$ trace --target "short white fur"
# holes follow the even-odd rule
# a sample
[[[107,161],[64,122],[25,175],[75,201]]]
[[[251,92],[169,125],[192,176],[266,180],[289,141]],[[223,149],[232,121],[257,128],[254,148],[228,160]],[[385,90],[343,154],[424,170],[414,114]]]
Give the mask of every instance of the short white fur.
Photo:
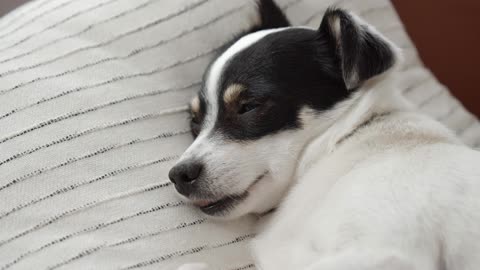
[[[289,269],[310,270],[475,270],[480,268],[480,165],[480,153],[465,146],[448,130],[439,123],[417,112],[396,90],[391,71],[368,82],[352,96],[326,112],[317,114],[305,107],[302,113],[304,129],[285,132],[263,138],[244,146],[232,144],[214,149],[228,154],[220,155],[224,162],[242,168],[238,173],[244,176],[267,167],[271,172],[270,178],[263,182],[251,192],[250,198],[235,210],[234,217],[254,208],[259,211],[270,208],[283,198],[282,203],[253,242],[252,247],[257,267],[264,270],[285,270]],[[213,86],[228,58],[224,57],[210,79]],[[246,37],[243,44],[235,47],[230,56],[261,36]],[[257,157],[256,162],[241,164],[253,154]],[[207,269],[205,265],[196,265],[182,270]],[[262,198],[272,190],[277,193],[277,197]],[[213,91],[208,98],[215,103],[218,95]],[[238,151],[238,155],[232,158],[229,151]],[[361,126],[370,119],[374,119],[369,125]],[[388,41],[379,32],[374,33]],[[228,183],[236,189],[236,183]]]

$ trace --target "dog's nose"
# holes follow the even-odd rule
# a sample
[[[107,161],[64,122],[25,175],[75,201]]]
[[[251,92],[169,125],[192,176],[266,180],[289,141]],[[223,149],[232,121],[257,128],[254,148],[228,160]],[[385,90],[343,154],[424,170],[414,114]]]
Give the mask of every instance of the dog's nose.
[[[203,168],[202,163],[189,160],[180,163],[176,165],[170,170],[169,175],[170,180],[176,185],[178,191],[186,196],[187,194],[184,193],[189,193],[189,187],[197,180],[200,175]]]

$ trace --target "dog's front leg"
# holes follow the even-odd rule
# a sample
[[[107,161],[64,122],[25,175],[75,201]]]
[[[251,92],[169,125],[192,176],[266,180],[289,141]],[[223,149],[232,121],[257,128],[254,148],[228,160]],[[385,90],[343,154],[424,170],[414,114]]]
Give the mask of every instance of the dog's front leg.
[[[356,252],[358,253],[351,252],[325,257],[314,263],[304,270],[383,270],[387,269],[392,270],[415,270],[419,269],[415,265],[405,257],[397,254],[379,251],[374,252]]]

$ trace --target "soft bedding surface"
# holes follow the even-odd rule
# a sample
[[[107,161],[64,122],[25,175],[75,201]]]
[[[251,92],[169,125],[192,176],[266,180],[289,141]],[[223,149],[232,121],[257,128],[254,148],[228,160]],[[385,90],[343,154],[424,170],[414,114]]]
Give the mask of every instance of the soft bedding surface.
[[[187,120],[186,103],[198,88],[202,73],[214,53],[237,32],[246,27],[252,16],[249,0],[37,0],[22,7],[0,20],[0,269],[174,269],[183,262],[208,261],[214,269],[254,269],[247,247],[256,221],[253,217],[230,223],[211,222],[180,201],[168,180],[167,173],[174,161],[191,142]],[[480,125],[420,63],[416,52],[390,2],[382,0],[277,0],[294,24],[317,27],[327,6],[333,4],[354,10],[403,48],[406,60],[399,78],[405,95],[422,110],[451,128],[469,145],[478,146],[480,142]]]

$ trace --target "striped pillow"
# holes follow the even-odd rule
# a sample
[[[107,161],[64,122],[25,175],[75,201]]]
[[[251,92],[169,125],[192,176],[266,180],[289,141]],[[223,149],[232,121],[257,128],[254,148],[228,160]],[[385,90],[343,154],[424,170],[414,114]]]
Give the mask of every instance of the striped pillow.
[[[214,53],[236,33],[247,26],[252,14],[248,0],[36,0],[0,19],[0,269],[174,269],[183,262],[206,261],[215,269],[254,269],[246,247],[253,234],[254,217],[227,224],[211,222],[179,200],[167,178],[168,169],[191,141],[187,120],[186,103],[198,88],[202,73]],[[406,62],[400,76],[407,96],[423,110],[455,130],[466,143],[477,146],[480,142],[480,125],[421,64],[414,48],[390,3],[383,0],[356,1],[352,0],[277,0],[295,24],[318,26],[323,12],[328,5],[334,4],[354,10],[376,26],[405,50]]]

